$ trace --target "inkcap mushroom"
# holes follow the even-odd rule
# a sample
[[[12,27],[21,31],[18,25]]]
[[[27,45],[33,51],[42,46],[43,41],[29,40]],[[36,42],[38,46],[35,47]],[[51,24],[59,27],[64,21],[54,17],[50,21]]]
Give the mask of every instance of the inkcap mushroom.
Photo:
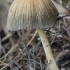
[[[37,31],[39,35],[44,49],[46,57],[50,66],[50,69],[53,70],[59,70],[59,69],[57,65],[51,50],[51,48],[47,37],[46,34],[43,29],[47,28],[54,27],[54,24],[57,19],[58,12],[54,5],[51,1],[52,0],[14,0],[9,10],[7,22],[7,29],[10,31],[16,31],[27,28],[36,28]]]

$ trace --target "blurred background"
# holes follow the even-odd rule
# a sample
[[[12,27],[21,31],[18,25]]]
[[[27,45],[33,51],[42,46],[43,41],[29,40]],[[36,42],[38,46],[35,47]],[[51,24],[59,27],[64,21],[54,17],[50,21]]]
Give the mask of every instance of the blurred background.
[[[34,29],[30,30],[32,29],[28,29],[22,30],[20,31],[21,35],[16,32],[8,32],[6,28],[7,20],[8,11],[10,6],[14,0],[0,0],[0,70],[49,70],[49,64],[48,66],[47,62],[44,52],[43,48],[38,35],[37,32],[31,43],[27,46],[27,45],[35,33],[36,30]],[[51,30],[45,29],[45,31],[48,35],[49,40],[52,50],[53,53],[56,61],[60,69],[61,70],[70,70],[70,0],[51,0],[54,4],[58,10],[59,11],[59,15],[64,16],[66,16],[60,19],[60,20],[56,22],[55,27],[54,29],[49,29]]]

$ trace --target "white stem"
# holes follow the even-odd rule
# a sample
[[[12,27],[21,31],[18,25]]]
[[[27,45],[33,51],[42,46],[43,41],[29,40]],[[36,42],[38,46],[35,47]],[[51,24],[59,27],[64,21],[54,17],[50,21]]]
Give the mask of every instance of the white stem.
[[[50,69],[53,70],[59,70],[59,69],[53,56],[51,48],[48,40],[46,34],[43,30],[39,29],[37,29],[37,31],[39,35],[44,49],[46,57],[47,57],[48,62],[50,65]]]

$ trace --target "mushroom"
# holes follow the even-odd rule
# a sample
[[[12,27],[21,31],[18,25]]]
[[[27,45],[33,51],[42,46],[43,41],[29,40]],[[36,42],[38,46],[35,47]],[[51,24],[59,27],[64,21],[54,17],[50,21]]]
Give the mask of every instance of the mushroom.
[[[50,69],[53,70],[59,70],[58,66],[57,65],[53,55],[52,52],[48,39],[46,35],[46,34],[43,29],[47,28],[54,27],[54,24],[57,19],[58,12],[54,5],[51,1],[52,0],[14,0],[9,10],[7,22],[7,29],[10,31],[16,31],[27,28],[36,28],[37,31],[39,35],[44,49],[46,57],[47,57],[48,62],[50,66]]]

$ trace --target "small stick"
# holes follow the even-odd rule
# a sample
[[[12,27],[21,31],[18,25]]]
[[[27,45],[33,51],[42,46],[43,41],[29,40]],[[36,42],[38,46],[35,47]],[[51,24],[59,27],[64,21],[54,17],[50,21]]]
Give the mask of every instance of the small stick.
[[[27,46],[29,46],[29,45],[35,37],[37,33],[37,29],[29,42],[28,42]]]

